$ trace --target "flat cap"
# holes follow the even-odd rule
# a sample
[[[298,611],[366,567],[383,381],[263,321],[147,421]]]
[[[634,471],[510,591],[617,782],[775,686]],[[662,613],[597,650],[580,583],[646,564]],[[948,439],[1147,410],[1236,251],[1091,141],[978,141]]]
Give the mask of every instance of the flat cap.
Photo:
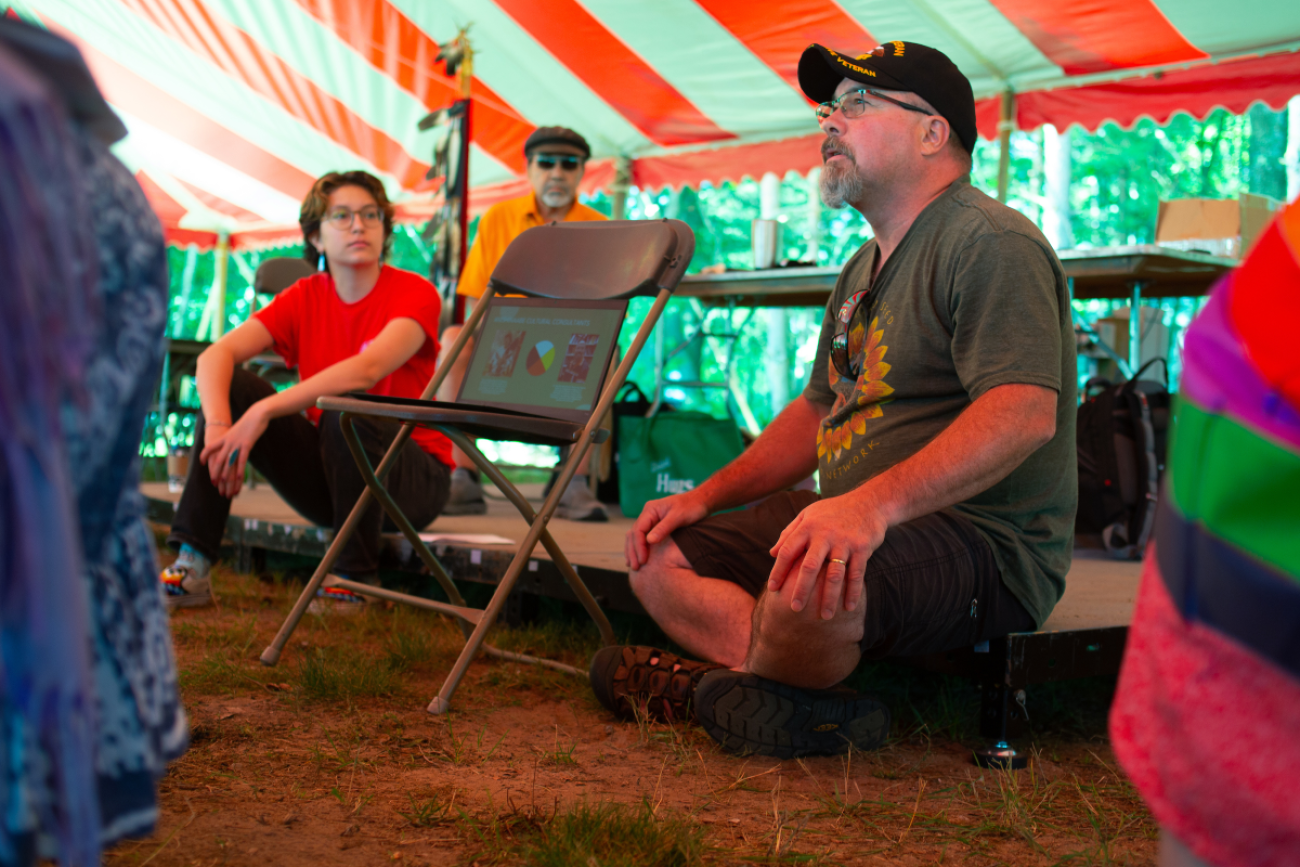
[[[547,126],[536,129],[527,139],[524,146],[524,155],[529,158],[533,152],[543,146],[548,145],[563,144],[578,149],[585,159],[590,157],[591,151],[587,140],[580,134],[570,129],[559,126]]]

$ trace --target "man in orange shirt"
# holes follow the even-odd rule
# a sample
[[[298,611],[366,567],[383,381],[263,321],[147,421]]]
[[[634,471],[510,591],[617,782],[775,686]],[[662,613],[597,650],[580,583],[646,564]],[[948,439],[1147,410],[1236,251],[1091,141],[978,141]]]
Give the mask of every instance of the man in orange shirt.
[[[581,134],[561,126],[539,127],[526,140],[524,150],[527,161],[527,175],[532,191],[522,196],[496,204],[483,215],[458,284],[457,294],[466,296],[467,313],[486,290],[489,278],[509,244],[526,229],[557,221],[607,220],[603,214],[577,201],[577,192],[591,148]],[[448,515],[481,514],[487,510],[475,464],[457,447],[450,496],[443,513]],[[585,474],[574,476],[556,512],[557,517],[574,520],[605,521],[608,516],[590,492]],[[473,343],[467,345],[439,391],[440,400],[453,401],[458,396]],[[442,347],[450,347],[460,332],[460,325],[444,330],[441,341]]]

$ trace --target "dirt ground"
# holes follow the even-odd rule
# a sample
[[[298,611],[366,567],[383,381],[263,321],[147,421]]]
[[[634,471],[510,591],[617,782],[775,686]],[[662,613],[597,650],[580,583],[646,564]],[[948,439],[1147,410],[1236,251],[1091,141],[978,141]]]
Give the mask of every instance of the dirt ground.
[[[790,761],[726,756],[700,729],[617,721],[598,706],[584,679],[489,658],[474,662],[446,717],[424,711],[459,650],[459,632],[451,622],[413,609],[379,607],[354,617],[307,615],[276,669],[257,662],[296,595],[296,585],[217,569],[218,606],[176,613],[172,625],[193,743],[160,784],[161,822],[153,838],[120,844],[106,856],[109,865],[256,865],[491,864],[666,865],[788,863],[836,864],[1146,864],[1154,862],[1157,826],[1118,769],[1105,736],[1105,710],[1113,683],[1081,682],[1030,693],[1032,768],[1017,773],[980,770],[970,762],[979,696],[963,681],[890,665],[876,666],[859,676],[892,705],[895,719],[891,740],[877,753]],[[584,665],[597,643],[594,629],[553,619],[540,626],[494,632],[496,644]]]

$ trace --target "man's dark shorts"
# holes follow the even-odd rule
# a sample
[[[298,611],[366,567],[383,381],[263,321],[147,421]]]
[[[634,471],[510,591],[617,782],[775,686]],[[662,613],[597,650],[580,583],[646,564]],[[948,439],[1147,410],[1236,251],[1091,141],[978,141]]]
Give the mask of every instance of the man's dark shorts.
[[[883,542],[868,561],[862,605],[865,627],[860,646],[864,659],[943,652],[1015,632],[1035,630],[1034,620],[1003,583],[990,547],[971,522],[953,511],[941,511],[888,529]],[[673,533],[673,538],[698,575],[734,582],[756,598],[764,589],[775,560],[769,553],[788,524],[819,496],[809,491],[792,491],[775,494],[750,509],[717,515]]]

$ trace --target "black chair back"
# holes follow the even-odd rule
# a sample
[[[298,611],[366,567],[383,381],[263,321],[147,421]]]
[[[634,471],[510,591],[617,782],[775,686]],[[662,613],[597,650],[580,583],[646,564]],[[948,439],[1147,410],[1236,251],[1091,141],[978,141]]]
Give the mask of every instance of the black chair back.
[[[310,276],[316,271],[304,259],[295,257],[275,257],[263,260],[256,270],[254,280],[254,291],[260,294],[276,295],[300,279]]]

